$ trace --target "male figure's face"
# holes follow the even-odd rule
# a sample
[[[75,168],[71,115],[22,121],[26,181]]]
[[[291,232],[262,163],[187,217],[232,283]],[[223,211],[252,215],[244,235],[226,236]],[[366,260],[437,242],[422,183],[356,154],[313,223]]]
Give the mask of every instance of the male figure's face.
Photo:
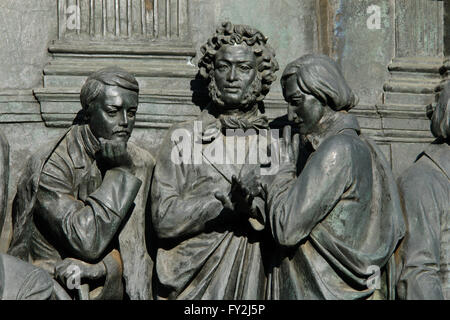
[[[104,90],[99,94],[90,107],[89,118],[89,125],[92,132],[97,139],[101,138],[109,140],[117,140],[128,141],[134,127],[136,114],[138,105],[138,94],[134,91],[125,89],[117,86],[110,86],[106,85]]]
[[[287,78],[283,90],[284,99],[288,102],[288,119],[298,125],[300,134],[304,135],[313,132],[315,128],[321,119],[324,113],[324,108],[321,102],[312,95],[302,92],[297,81],[297,75],[293,74]]]
[[[257,74],[257,61],[252,49],[243,43],[239,45],[225,45],[220,48],[215,56],[214,67],[214,78],[220,98],[223,102],[226,109],[235,109],[241,106],[242,102],[248,95],[249,90],[252,90],[251,85]]]

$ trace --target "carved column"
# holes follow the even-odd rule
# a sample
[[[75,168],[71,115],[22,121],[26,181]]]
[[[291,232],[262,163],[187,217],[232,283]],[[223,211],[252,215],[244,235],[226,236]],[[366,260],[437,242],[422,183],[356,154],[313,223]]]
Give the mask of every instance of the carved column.
[[[110,66],[121,67],[135,74],[140,84],[141,92],[140,96],[141,106],[136,127],[168,127],[181,112],[174,115],[165,105],[189,102],[190,94],[189,80],[195,76],[197,68],[190,62],[195,55],[195,50],[192,46],[188,20],[188,0],[58,0],[57,8],[58,36],[49,46],[48,50],[52,55],[52,60],[44,69],[44,87],[33,90],[41,105],[41,114],[47,126],[64,127],[69,126],[80,107],[79,100],[79,90],[88,74],[103,67]]]
[[[385,118],[393,118],[392,124],[385,123],[384,128],[385,134],[394,137],[398,136],[402,141],[421,142],[427,142],[433,140],[429,128],[429,122],[425,114],[425,106],[434,101],[442,79],[445,49],[444,39],[446,32],[448,37],[449,24],[444,18],[444,1],[426,0],[395,0],[395,54],[394,58],[388,67],[390,78],[384,85],[383,104],[378,106],[381,116]],[[409,119],[403,122],[403,128],[396,127],[401,122],[394,119]]]

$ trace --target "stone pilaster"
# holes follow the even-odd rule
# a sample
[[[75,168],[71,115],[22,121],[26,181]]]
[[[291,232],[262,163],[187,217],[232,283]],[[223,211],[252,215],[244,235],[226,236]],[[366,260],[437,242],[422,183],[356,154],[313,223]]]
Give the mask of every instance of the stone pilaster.
[[[429,121],[425,115],[426,105],[434,102],[442,79],[445,46],[444,37],[447,30],[444,21],[444,1],[420,0],[395,0],[395,55],[388,67],[390,77],[384,85],[382,104],[378,106],[378,110],[384,122],[384,135],[403,142],[425,142],[433,140],[429,128]]]
[[[183,103],[190,95],[190,80],[196,75],[196,69],[191,61],[195,54],[195,50],[192,45],[187,11],[188,0],[58,0],[57,10],[58,38],[51,42],[48,49],[53,58],[44,68],[44,87],[33,90],[41,106],[41,115],[47,126],[60,127],[69,126],[80,107],[78,94],[81,86],[88,74],[103,67],[112,66],[119,66],[135,74],[140,84],[141,92],[141,105],[136,127],[168,127],[177,117],[172,115],[172,111],[178,115],[185,113],[191,114],[194,110],[171,111],[169,105]],[[186,104],[187,109],[192,108]]]

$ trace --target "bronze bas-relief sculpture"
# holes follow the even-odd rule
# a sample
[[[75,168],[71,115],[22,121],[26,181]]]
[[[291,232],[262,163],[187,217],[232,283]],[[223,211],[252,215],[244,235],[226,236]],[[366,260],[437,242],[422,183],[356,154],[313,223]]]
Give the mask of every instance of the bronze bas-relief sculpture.
[[[54,284],[48,273],[43,270],[23,261],[9,255],[0,253],[0,300],[46,300],[54,297]],[[0,230],[2,229],[7,207],[8,182],[9,178],[9,144],[4,134],[0,131],[0,193],[1,197],[0,204]]]
[[[119,299],[123,297],[122,277],[125,277],[126,291],[131,298],[151,299],[150,278],[152,263],[145,246],[144,231],[144,218],[151,175],[154,160],[149,153],[128,141],[133,129],[138,105],[138,83],[132,75],[122,69],[106,68],[89,75],[81,91],[80,97],[83,108],[81,124],[75,124],[58,140],[45,146],[41,151],[31,157],[20,180],[13,207],[13,223],[14,231],[9,253],[46,270],[65,285],[75,266],[80,271],[81,285],[79,290],[81,298],[104,299]],[[136,279],[140,267],[145,270],[139,274],[149,274],[148,278]],[[85,284],[90,285],[91,292],[89,296]]]
[[[386,299],[395,288],[385,280],[386,268],[397,244],[404,234],[404,225],[397,188],[392,173],[384,156],[375,144],[361,134],[357,119],[346,112],[356,104],[356,98],[347,84],[335,62],[323,55],[306,55],[288,64],[281,79],[284,97],[289,104],[288,116],[314,150],[297,177],[295,167],[295,155],[298,151],[298,138],[291,140],[288,134],[284,139],[289,152],[284,155],[287,159],[274,180],[268,187],[268,219],[272,236],[280,246],[278,261],[275,265],[272,278],[272,294],[274,299]],[[376,268],[382,277],[379,285],[372,285],[369,280]]]
[[[155,232],[160,240],[156,260],[157,294],[159,299],[264,299],[266,279],[260,246],[263,235],[260,231],[263,223],[262,218],[265,214],[265,201],[260,188],[253,178],[259,165],[233,161],[236,150],[246,156],[256,148],[248,144],[241,150],[229,141],[235,137],[229,130],[254,130],[250,136],[257,138],[259,130],[268,128],[268,120],[261,112],[261,102],[275,79],[274,73],[278,68],[273,51],[268,45],[266,37],[259,31],[248,26],[223,23],[202,49],[203,55],[199,62],[200,74],[209,80],[209,91],[212,101],[196,120],[176,125],[171,128],[162,144],[155,168],[152,190],[152,215]],[[223,146],[225,157],[214,157],[209,149],[213,146]],[[185,132],[185,140],[173,139],[177,132]],[[223,159],[228,156],[233,160],[228,163]],[[202,126],[196,135],[196,125]],[[177,161],[184,156],[186,161]],[[193,159],[197,154],[200,159]]]
[[[126,293],[130,299],[393,299],[398,276],[398,296],[403,299],[448,298],[448,256],[449,176],[448,169],[449,105],[450,87],[444,87],[431,125],[437,139],[399,180],[400,195],[388,164],[378,147],[361,133],[357,119],[347,112],[358,102],[334,61],[323,55],[306,55],[288,64],[281,79],[284,98],[288,103],[288,118],[299,133],[291,137],[289,126],[285,127],[283,138],[270,141],[280,148],[281,166],[274,176],[262,175],[260,168],[271,164],[258,157],[257,163],[249,160],[262,149],[257,142],[269,127],[263,103],[278,70],[278,64],[265,36],[253,27],[228,23],[222,24],[202,48],[202,56],[199,62],[200,75],[209,81],[210,103],[195,120],[173,125],[162,143],[156,164],[151,154],[128,141],[133,130],[138,104],[139,87],[135,78],[124,70],[113,68],[100,70],[89,76],[80,93],[83,111],[77,121],[60,139],[47,145],[30,158],[19,182],[13,208],[13,238],[7,255],[0,255],[0,299],[122,299]],[[67,286],[75,266],[80,271],[81,285],[76,292]],[[298,173],[298,156],[305,144],[313,151]],[[159,239],[149,249],[147,230]],[[401,263],[394,263],[394,251],[401,244],[396,256]],[[0,207],[0,230],[4,215]],[[235,138],[243,138],[244,144],[237,144]],[[3,208],[7,198],[3,192]]]
[[[440,94],[439,100],[431,118],[431,130],[436,139],[418,157],[414,164],[404,172],[398,180],[407,226],[407,232],[398,253],[401,271],[398,286],[398,298],[412,300],[433,299],[450,299],[450,145],[450,83],[446,82]]]

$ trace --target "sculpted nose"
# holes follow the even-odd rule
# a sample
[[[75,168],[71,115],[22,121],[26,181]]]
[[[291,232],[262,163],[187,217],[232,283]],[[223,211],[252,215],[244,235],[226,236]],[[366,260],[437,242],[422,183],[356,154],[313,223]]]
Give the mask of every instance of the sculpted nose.
[[[237,80],[236,75],[236,70],[235,66],[232,66],[230,69],[229,73],[228,71],[227,80],[231,82],[232,82]]]
[[[121,113],[120,111],[120,115],[119,124],[120,126],[124,126],[124,127],[128,126],[128,119],[127,114],[125,108]]]

